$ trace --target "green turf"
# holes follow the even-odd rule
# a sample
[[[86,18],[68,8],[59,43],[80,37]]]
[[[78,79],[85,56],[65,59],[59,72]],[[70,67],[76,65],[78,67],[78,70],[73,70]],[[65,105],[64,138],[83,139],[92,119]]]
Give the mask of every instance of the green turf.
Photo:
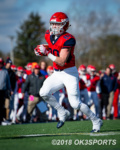
[[[89,121],[67,121],[63,127],[59,129],[56,128],[57,123],[56,122],[52,123],[48,123],[30,124],[17,125],[5,126],[0,126],[0,150],[45,150],[43,149],[54,150],[82,150],[86,149],[87,150],[120,150],[120,120],[109,120],[105,121],[104,120],[104,124],[101,130],[100,134],[92,134],[96,136],[86,135],[84,134],[90,133],[90,132],[92,128],[92,123]],[[24,137],[24,135],[34,135],[34,137]],[[116,135],[103,135],[104,134],[110,134],[112,133]],[[99,144],[94,143],[96,140]],[[55,145],[52,144],[52,142],[55,142]],[[97,136],[101,134],[102,134],[102,136]],[[43,136],[40,135],[43,134]]]

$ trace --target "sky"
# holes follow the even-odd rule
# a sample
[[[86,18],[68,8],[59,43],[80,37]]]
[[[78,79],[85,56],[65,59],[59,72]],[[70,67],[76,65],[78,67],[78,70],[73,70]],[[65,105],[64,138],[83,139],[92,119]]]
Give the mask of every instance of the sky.
[[[10,36],[14,36],[13,45],[14,46],[15,46],[16,32],[19,28],[22,23],[27,19],[29,14],[32,12],[38,12],[41,17],[42,21],[45,22],[46,27],[49,27],[49,20],[52,14],[58,11],[61,11],[67,13],[67,12],[71,13],[73,12],[69,12],[69,8],[73,6],[75,4],[72,2],[76,2],[80,8],[85,14],[92,10],[101,11],[105,7],[109,13],[111,13],[115,15],[116,11],[120,8],[120,0],[0,0],[0,51],[6,53],[10,52],[12,48],[11,41],[9,37]]]

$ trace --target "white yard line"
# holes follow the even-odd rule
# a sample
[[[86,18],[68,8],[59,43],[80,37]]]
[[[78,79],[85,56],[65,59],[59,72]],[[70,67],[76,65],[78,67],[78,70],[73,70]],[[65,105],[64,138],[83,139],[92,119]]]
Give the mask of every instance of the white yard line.
[[[120,131],[116,132],[118,131],[114,132],[105,132],[101,133],[103,132],[97,133],[61,133],[47,134],[37,134],[23,135],[14,135],[10,136],[8,135],[7,137],[3,136],[0,136],[0,138],[17,138],[32,137],[42,137],[57,136],[63,136],[78,135],[82,135],[93,136],[97,136],[95,137],[100,136],[107,136],[112,135],[110,136],[115,135],[120,135]]]
[[[83,135],[96,136],[102,136],[115,135],[120,135],[120,132],[105,132],[103,133],[63,133],[49,134],[38,134],[24,135],[20,135],[20,137],[35,137],[48,136],[56,136],[69,135]]]

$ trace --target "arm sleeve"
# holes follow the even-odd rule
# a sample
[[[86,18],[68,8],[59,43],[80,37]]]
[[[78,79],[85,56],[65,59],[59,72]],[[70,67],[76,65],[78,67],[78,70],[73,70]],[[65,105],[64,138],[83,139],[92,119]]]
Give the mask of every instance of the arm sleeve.
[[[65,42],[63,46],[63,48],[67,48],[75,46],[76,42],[74,38],[71,38]]]

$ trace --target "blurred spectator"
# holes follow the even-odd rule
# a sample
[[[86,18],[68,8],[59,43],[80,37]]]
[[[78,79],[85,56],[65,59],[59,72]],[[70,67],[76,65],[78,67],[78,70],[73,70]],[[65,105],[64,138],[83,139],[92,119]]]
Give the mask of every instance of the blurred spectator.
[[[79,83],[80,93],[81,101],[85,103],[87,106],[89,103],[90,99],[89,99],[87,87],[90,85],[90,75],[86,73],[86,66],[84,65],[80,65],[79,69],[78,67],[79,79]]]
[[[118,103],[120,92],[120,72],[118,73],[117,82],[117,90],[115,91],[113,103],[114,111],[114,115],[113,113],[114,119],[117,119],[118,117]]]
[[[109,67],[111,70],[113,75],[117,78],[118,74],[118,71],[117,73],[116,68],[114,64],[110,64]]]
[[[110,114],[113,100],[114,94],[115,90],[116,92],[117,86],[117,82],[116,78],[112,75],[112,71],[108,66],[108,69],[107,67],[104,75],[101,79],[100,81],[101,93],[101,116],[102,118],[102,113],[103,107],[105,107],[105,111],[107,119],[108,118],[110,118]]]
[[[114,119],[117,119],[118,115],[118,104],[119,90],[119,86],[118,73],[116,70],[116,66],[114,64],[110,64],[109,67],[111,68],[112,72],[113,75],[115,75],[113,76],[117,78],[117,81],[118,83],[116,91],[114,93],[114,97],[113,102],[114,114],[113,112]]]
[[[36,65],[38,65],[38,63],[36,62],[32,62],[32,72],[33,72]]]
[[[32,63],[28,62],[30,63],[27,63],[26,67],[25,65],[26,71],[27,76],[28,75],[32,74]]]
[[[82,64],[83,65],[80,65],[78,69],[79,77],[79,85],[80,93],[81,101],[87,105],[91,104],[90,103],[90,100],[88,94],[87,86],[91,85],[90,84],[90,74],[89,76],[86,72],[86,66]],[[78,112],[78,114],[77,114],[77,110],[74,110],[74,116],[73,120],[76,120],[77,118],[83,120],[83,119],[87,119],[86,116],[85,117],[81,111]]]
[[[4,62],[2,58],[0,58],[0,125],[3,120],[4,114],[4,108],[5,102],[6,90],[8,92],[9,91],[10,93],[11,88],[10,84],[10,80],[9,75],[7,71],[4,67]]]
[[[33,73],[27,77],[27,78],[24,85],[22,91],[24,97],[24,93],[28,90],[29,97],[28,101],[27,112],[27,118],[28,122],[30,121],[32,114],[33,111],[36,105],[41,101],[42,101],[41,97],[39,95],[39,91],[42,86],[45,79],[45,78],[42,74],[41,76],[40,70],[40,66],[37,64],[36,64],[33,69]]]
[[[90,79],[90,84],[87,88],[88,90],[88,94],[91,101],[92,99],[94,106],[95,104],[95,112],[96,116],[99,116],[99,102],[98,95],[96,91],[96,87],[98,83],[98,82],[100,79],[100,78],[96,73],[96,67],[91,65],[89,65],[88,72],[90,73],[90,77],[89,81]]]
[[[17,70],[16,72],[17,68],[14,64],[13,66],[11,59],[9,58],[6,59],[5,68],[4,65],[3,60],[4,59],[0,58],[0,74],[1,78],[3,76],[1,74],[5,73],[5,79],[3,78],[0,79],[0,96],[2,100],[2,101],[0,105],[0,123],[3,119],[3,115],[8,121],[9,117],[9,109],[12,109],[13,104],[10,108],[10,103],[12,104],[15,99],[16,101],[16,107],[13,109],[17,112],[16,113],[14,120],[16,121],[16,116],[19,120],[19,118],[22,113],[24,108],[23,97],[18,99],[18,95],[26,97],[27,102],[26,104],[28,116],[29,119],[32,114],[34,109],[34,114],[36,114],[36,111],[38,112],[38,105],[36,104],[42,101],[39,95],[39,90],[43,83],[45,79],[46,78],[54,72],[52,65],[47,67],[47,65],[45,61],[41,61],[39,66],[37,62],[32,62],[34,63],[29,62],[25,67],[26,69],[24,75],[22,71],[22,75],[21,77],[19,73]],[[105,71],[103,70],[99,71],[98,75],[96,72],[96,68],[95,67],[91,65],[85,66],[86,65],[81,65],[78,70],[79,74],[79,79],[80,77],[79,83],[81,98],[86,104],[90,105],[92,101],[95,105],[95,109],[97,117],[99,114],[99,108],[102,107],[100,111],[101,118],[103,117],[102,112],[104,112],[103,109],[105,109],[105,113],[107,118],[110,118],[111,109],[113,104],[114,111],[113,113],[114,119],[118,119],[118,101],[120,93],[120,73],[117,72],[114,64],[110,64],[108,68],[107,67]],[[59,101],[62,106],[64,102],[66,109],[68,106],[66,105],[68,105],[65,100],[65,96],[64,89],[63,89],[53,94]],[[50,110],[48,115],[50,120],[55,120],[57,119],[57,115],[56,111],[52,108],[48,109]],[[73,118],[77,118],[78,116],[82,115],[80,112],[74,111],[75,113]],[[5,90],[1,90],[4,89],[4,85],[2,86],[1,82],[5,82]],[[16,96],[14,97],[15,90],[17,90],[17,101]],[[28,96],[24,96],[22,92],[26,93],[26,95],[28,91]],[[101,93],[100,94],[96,91],[101,91]],[[3,106],[5,106],[4,109],[4,114],[3,111]],[[6,75],[6,68],[8,72]],[[23,87],[23,91],[21,92],[22,88],[22,85]],[[23,84],[25,81],[25,87]],[[39,114],[43,116],[45,115],[43,114]],[[73,112],[72,111],[71,109],[71,115]],[[27,78],[26,83],[25,80],[26,78]],[[16,79],[16,75],[17,73],[17,77]],[[89,96],[88,98],[88,94],[89,92]],[[37,108],[35,111],[35,109],[34,108]],[[30,75],[30,77],[27,76]],[[99,101],[98,99],[99,96]],[[100,105],[99,103],[100,100]]]
[[[16,86],[16,77],[15,73],[11,68],[12,62],[10,58],[9,57],[6,59],[6,63],[5,68],[7,69],[10,79],[11,88],[12,92],[11,94],[13,94]],[[10,98],[9,91],[6,91],[5,107],[6,109],[6,120],[10,119],[9,118],[9,114],[10,108],[9,110],[10,106]]]
[[[47,72],[49,76],[53,74],[54,71],[53,66],[48,66],[47,68]]]
[[[11,67],[11,71],[12,69],[14,73],[15,71],[15,74],[17,69],[16,65],[13,65],[12,63]]]
[[[99,73],[101,79],[104,75],[105,71],[106,70],[100,70]]]
[[[17,81],[16,92],[15,91],[14,104],[14,109],[13,113],[12,122],[14,125],[16,122],[16,117],[17,113],[22,106],[22,110],[23,112],[24,101],[23,103],[22,89],[23,84],[25,81],[25,79],[23,77],[23,68],[24,67],[20,66],[18,67],[17,68],[17,73],[16,71],[17,78],[16,76]]]
[[[41,61],[40,64],[40,73],[45,76],[46,79],[48,76],[47,69],[47,65],[45,61]]]

